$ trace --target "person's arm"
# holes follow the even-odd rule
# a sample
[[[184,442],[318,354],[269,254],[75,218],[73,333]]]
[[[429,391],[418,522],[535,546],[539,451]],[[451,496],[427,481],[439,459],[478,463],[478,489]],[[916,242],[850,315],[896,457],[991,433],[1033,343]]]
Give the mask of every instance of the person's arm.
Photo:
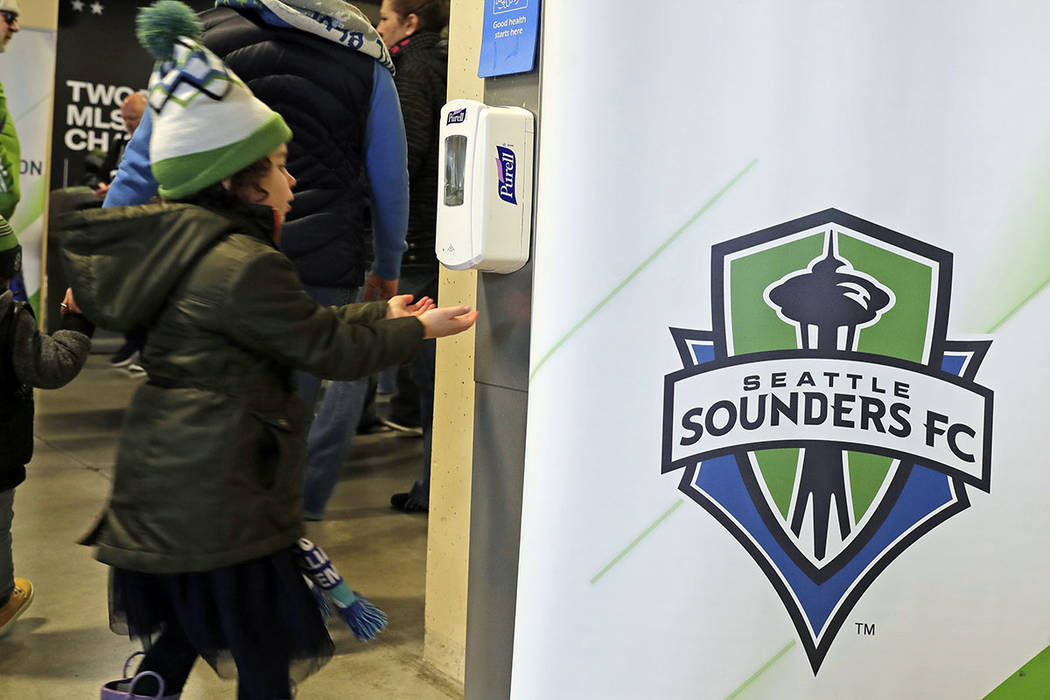
[[[49,336],[39,331],[34,318],[29,312],[21,311],[17,320],[12,358],[12,365],[20,381],[31,386],[46,389],[54,389],[64,386],[80,372],[89,354],[94,327],[84,316],[74,313],[66,314],[62,321],[62,329]]]
[[[102,206],[107,207],[138,205],[147,203],[157,192],[158,184],[152,174],[149,157],[149,146],[152,128],[151,119],[151,109],[147,106],[141,122],[128,144],[118,167],[116,175],[111,183]]]
[[[424,337],[424,326],[415,316],[384,320],[388,303],[353,304],[341,307],[326,307],[317,305],[302,288],[294,266],[286,256],[275,250],[266,250],[254,256],[238,268],[223,301],[220,330],[237,342],[282,364],[329,379],[348,380],[370,375],[383,368],[400,364],[414,357]]]
[[[14,124],[7,109],[5,95],[0,84],[0,215],[5,219],[10,220],[20,199],[19,177],[20,163],[20,146]]]
[[[342,306],[332,307],[343,322],[348,323],[372,323],[386,318],[388,302],[385,299],[380,301],[364,302],[347,304]]]
[[[381,297],[388,298],[397,292],[396,280],[400,277],[401,258],[407,247],[405,240],[409,211],[409,192],[405,130],[396,89],[389,71],[376,63],[373,72],[373,89],[365,133],[365,150],[366,168],[372,195],[372,207],[375,261],[364,292],[367,300],[371,288],[377,287]],[[382,282],[394,282],[381,286]]]

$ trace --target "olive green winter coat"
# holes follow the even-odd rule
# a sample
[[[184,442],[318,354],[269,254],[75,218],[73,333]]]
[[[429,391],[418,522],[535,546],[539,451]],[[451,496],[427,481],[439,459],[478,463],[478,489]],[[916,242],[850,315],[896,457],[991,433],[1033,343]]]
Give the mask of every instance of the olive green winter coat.
[[[293,390],[292,370],[305,370],[331,379],[350,380],[411,359],[422,342],[424,329],[416,317],[385,320],[386,302],[320,308],[303,290],[292,264],[271,242],[273,222],[270,208],[241,206],[234,210],[209,210],[187,204],[164,204],[73,213],[62,222],[60,237],[65,268],[77,302],[87,317],[102,327],[123,330],[146,324],[149,336],[141,358],[150,379],[136,391],[122,428],[110,502],[84,543],[98,547],[98,560],[126,569],[155,573],[202,572],[264,556],[295,543],[302,531],[301,511],[306,427],[302,405]]]

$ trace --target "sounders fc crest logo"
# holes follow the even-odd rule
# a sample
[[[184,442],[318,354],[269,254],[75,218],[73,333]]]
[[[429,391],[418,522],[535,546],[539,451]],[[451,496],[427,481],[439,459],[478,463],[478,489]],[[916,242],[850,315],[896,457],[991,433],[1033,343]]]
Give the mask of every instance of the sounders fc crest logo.
[[[722,523],[748,551],[776,589],[792,619],[816,674],[835,636],[860,596],[889,563],[929,530],[969,506],[967,487],[990,491],[993,392],[973,381],[991,341],[947,339],[952,261],[951,253],[833,209],[715,245],[712,250],[713,330],[671,329],[685,368],[666,375],[662,472],[684,470],[679,488]]]

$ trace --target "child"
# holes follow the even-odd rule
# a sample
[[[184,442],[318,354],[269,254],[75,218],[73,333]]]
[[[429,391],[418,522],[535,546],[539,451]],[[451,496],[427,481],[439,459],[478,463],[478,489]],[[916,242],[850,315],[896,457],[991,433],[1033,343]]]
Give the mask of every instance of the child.
[[[8,222],[0,217],[0,288],[5,290],[0,296],[0,636],[10,630],[12,622],[28,609],[34,594],[32,584],[26,579],[13,577],[11,528],[15,487],[24,481],[26,474],[25,465],[31,460],[33,448],[33,387],[56,388],[63,386],[78,374],[88,355],[93,327],[82,315],[65,312],[61,329],[51,336],[40,333],[30,307],[14,300],[8,284],[21,270],[21,249]]]
[[[239,699],[291,698],[293,681],[313,671],[332,655],[332,643],[292,550],[303,531],[302,494],[306,424],[303,406],[293,390],[292,370],[305,370],[327,378],[350,380],[411,359],[425,339],[466,331],[477,317],[468,307],[433,308],[433,301],[402,295],[388,301],[321,308],[304,292],[291,262],[274,246],[296,182],[285,166],[290,132],[282,118],[254,97],[241,80],[195,39],[201,30],[191,9],[173,0],[162,0],[139,14],[139,37],[159,59],[150,83],[151,167],[164,203],[73,213],[63,225],[63,259],[77,302],[91,320],[119,331],[145,325],[148,337],[140,359],[150,378],[133,397],[121,434],[110,503],[83,543],[97,547],[97,558],[110,566],[111,627],[143,639],[148,651],[138,671],[158,674],[169,697],[178,696],[197,656],[204,657],[221,676],[236,667]],[[160,692],[149,676],[134,688],[139,695]],[[109,683],[106,691],[127,692]]]

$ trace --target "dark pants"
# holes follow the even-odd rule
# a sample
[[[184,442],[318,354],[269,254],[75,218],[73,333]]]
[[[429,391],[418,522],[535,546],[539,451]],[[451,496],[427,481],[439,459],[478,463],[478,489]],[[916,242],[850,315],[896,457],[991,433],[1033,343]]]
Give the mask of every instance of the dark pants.
[[[339,479],[341,469],[361,417],[369,384],[368,377],[350,381],[329,381],[318,406],[317,397],[322,379],[305,372],[297,372],[297,381],[300,393],[312,418],[307,440],[307,462],[304,487],[304,516],[315,520],[323,518],[326,506]],[[339,306],[353,302],[357,294],[357,288],[332,288],[307,286],[306,290],[317,303],[327,306]]]
[[[0,491],[0,607],[8,602],[14,589],[14,571],[13,566],[11,529],[13,516],[14,489]]]
[[[429,496],[431,465],[436,343],[434,339],[424,341],[419,353],[409,365],[409,370],[418,392],[418,402],[420,414],[420,423],[423,433],[423,461],[421,478],[414,483],[410,492],[412,498],[421,503],[429,505]],[[401,282],[401,291],[414,294],[417,299],[427,295],[437,301],[438,287],[438,271],[434,270],[415,274],[411,271],[405,270]]]
[[[411,427],[417,427],[421,425],[419,391],[412,373],[411,365],[407,364],[398,366],[395,371],[396,391],[390,401],[390,419],[396,423]]]
[[[430,339],[424,341],[419,354],[411,366],[412,377],[418,387],[421,424],[423,435],[423,468],[421,478],[414,483],[410,493],[413,499],[425,504],[429,505],[429,495],[431,468],[432,438],[436,344],[436,340]]]
[[[198,656],[198,652],[177,624],[172,621],[150,647],[137,671],[153,671],[165,680],[165,695],[175,695],[180,693]],[[291,697],[291,687],[288,665],[274,664],[272,656],[258,657],[253,653],[257,646],[249,644],[241,648],[231,649],[238,671],[238,700],[274,700]],[[142,680],[136,687],[137,696],[145,692],[156,692],[156,688],[149,688]]]

